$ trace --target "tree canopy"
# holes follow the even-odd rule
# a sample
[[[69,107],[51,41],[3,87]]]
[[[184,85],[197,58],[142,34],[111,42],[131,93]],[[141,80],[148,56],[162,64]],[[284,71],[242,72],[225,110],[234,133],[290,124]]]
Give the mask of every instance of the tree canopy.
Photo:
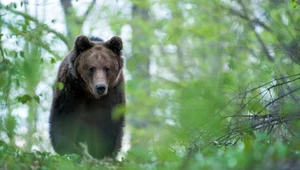
[[[229,0],[152,0],[74,1],[70,0],[16,1],[7,2],[2,0],[0,6],[0,169],[97,169],[101,168],[112,169],[297,169],[300,165],[299,157],[300,147],[300,108],[299,104],[300,98],[300,28],[299,1]],[[48,135],[48,119],[53,87],[63,88],[63,84],[53,84],[61,60],[72,48],[75,37],[82,34],[89,36],[96,36],[106,40],[115,35],[122,37],[124,44],[123,56],[126,61],[125,71],[127,103],[126,110],[126,131],[123,149],[117,161],[112,159],[96,160],[82,158],[77,155],[58,155],[53,152]]]

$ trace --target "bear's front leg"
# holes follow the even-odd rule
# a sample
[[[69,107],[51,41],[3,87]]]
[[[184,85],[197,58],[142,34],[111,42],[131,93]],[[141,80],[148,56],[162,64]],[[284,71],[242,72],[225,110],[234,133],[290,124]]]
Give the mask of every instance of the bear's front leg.
[[[59,154],[77,154],[83,156],[83,152],[81,148],[74,142],[76,142],[76,138],[77,128],[75,124],[75,120],[71,118],[66,118],[68,117],[61,114],[52,114],[52,116],[50,120],[50,135],[51,141],[55,151]]]

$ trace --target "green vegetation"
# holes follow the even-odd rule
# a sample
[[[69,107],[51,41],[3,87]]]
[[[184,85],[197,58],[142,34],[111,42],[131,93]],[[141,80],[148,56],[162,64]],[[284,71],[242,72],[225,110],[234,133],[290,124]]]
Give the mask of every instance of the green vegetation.
[[[300,108],[299,103],[300,97],[300,28],[299,1],[227,0],[150,0],[98,1],[94,0],[81,2],[67,0],[55,1],[17,1],[10,3],[0,2],[0,169],[189,169],[297,169],[300,165]],[[126,60],[127,125],[126,130],[128,134],[130,149],[120,161],[108,159],[102,160],[93,160],[72,155],[59,156],[53,153],[47,133],[47,125],[53,85],[63,89],[63,83],[53,84],[59,63],[72,47],[75,37],[81,34],[92,36],[98,36],[106,40],[114,35],[120,35],[124,42],[123,56]]]

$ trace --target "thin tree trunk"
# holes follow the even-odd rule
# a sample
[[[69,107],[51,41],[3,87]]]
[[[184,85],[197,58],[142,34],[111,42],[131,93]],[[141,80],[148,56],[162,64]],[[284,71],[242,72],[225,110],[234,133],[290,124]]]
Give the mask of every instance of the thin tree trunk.
[[[132,56],[127,62],[128,67],[129,71],[132,76],[136,81],[141,83],[140,85],[145,89],[148,85],[146,85],[142,82],[146,82],[142,80],[150,80],[150,59],[151,53],[149,45],[145,42],[149,41],[149,36],[146,29],[150,29],[140,24],[148,23],[146,22],[150,20],[149,19],[148,9],[142,8],[136,5],[133,5],[132,10],[132,20],[135,21],[141,21],[141,20],[145,21],[144,23],[138,22],[133,22],[132,25],[132,34],[133,32],[132,39],[132,52],[133,50]]]
[[[92,0],[88,7],[82,16],[78,16],[76,15],[76,11],[73,6],[71,2],[71,0],[60,0],[61,4],[63,9],[66,26],[68,41],[68,46],[69,50],[72,48],[74,40],[81,32],[83,25],[85,21],[89,15],[92,9],[96,3],[96,0]]]

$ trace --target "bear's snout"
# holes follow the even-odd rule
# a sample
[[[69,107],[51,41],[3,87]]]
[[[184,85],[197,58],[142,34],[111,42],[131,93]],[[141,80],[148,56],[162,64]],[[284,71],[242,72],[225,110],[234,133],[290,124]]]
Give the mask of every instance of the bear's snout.
[[[95,87],[98,94],[98,95],[102,95],[105,94],[106,90],[106,88],[107,88],[105,84],[97,84],[96,87]]]

